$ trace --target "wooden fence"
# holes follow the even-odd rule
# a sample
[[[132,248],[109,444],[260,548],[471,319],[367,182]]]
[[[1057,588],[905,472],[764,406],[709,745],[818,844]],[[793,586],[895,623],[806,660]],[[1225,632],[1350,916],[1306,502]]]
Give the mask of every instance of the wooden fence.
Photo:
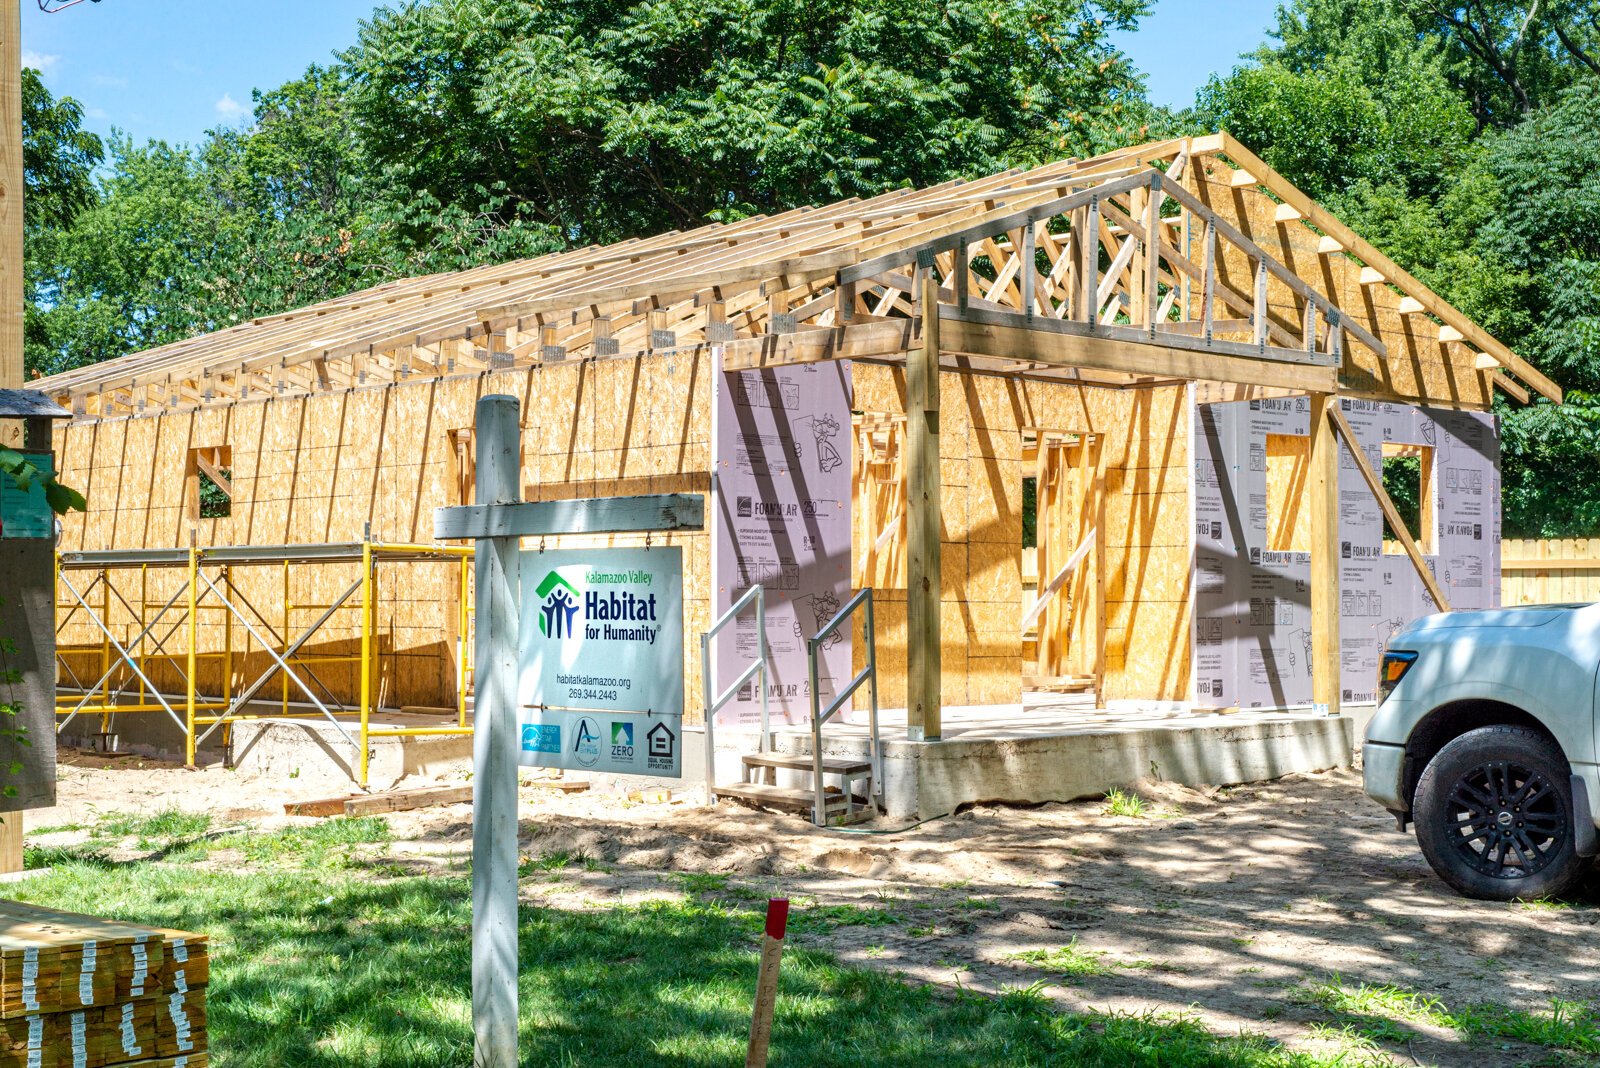
[[[1569,603],[1600,601],[1600,538],[1592,539],[1503,539],[1502,544],[1502,604],[1507,606],[1528,604]]]

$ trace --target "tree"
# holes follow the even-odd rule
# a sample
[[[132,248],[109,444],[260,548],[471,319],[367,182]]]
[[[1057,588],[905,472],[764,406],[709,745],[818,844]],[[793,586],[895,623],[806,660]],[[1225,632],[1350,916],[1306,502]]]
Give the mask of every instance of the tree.
[[[98,196],[92,173],[105,157],[102,142],[94,133],[82,129],[83,109],[72,97],[53,98],[34,69],[24,68],[21,74],[25,200],[24,286],[27,296],[24,325],[24,357],[26,369],[35,372],[47,365],[48,335],[42,311],[52,297],[47,280],[54,249],[50,237],[55,232],[71,226],[79,213],[95,204]]]
[[[101,180],[99,201],[75,215],[72,226],[37,235],[35,308],[44,344],[30,355],[30,369],[48,374],[171,341],[216,325],[216,298],[237,280],[210,267],[218,259],[225,233],[217,204],[206,196],[206,180],[200,164],[186,151],[158,143],[138,148],[124,137],[112,142],[109,176]]]
[[[873,0],[656,0],[625,7],[593,0],[454,0],[379,11],[341,59],[349,71],[352,106],[375,166],[410,192],[410,200],[487,211],[510,233],[577,243],[601,242],[943,180],[1129,142],[1151,118],[1138,78],[1108,38],[1112,28],[1132,28],[1148,0],[1104,0],[1066,5],[1037,0],[952,0],[936,5]]]
[[[1444,41],[1418,32],[1414,21],[1388,0],[1300,0],[1279,10],[1275,36],[1282,44],[1257,51],[1249,64],[1208,82],[1199,95],[1194,118],[1204,128],[1224,128],[1261,152],[1269,165],[1341,214],[1367,197],[1372,189],[1390,188],[1410,197],[1436,195],[1442,179],[1458,166],[1476,129],[1468,104],[1451,82]]]
[[[1041,0],[952,0],[937,6],[864,0],[655,0],[627,7],[587,0],[419,0],[375,13],[339,61],[255,96],[254,120],[246,129],[215,129],[195,148],[116,137],[97,181],[89,178],[100,157],[75,172],[72,207],[29,236],[38,267],[31,290],[29,368],[47,374],[334,296],[392,278],[467,267],[919,184],[1130,143],[1166,118],[1145,104],[1139,79],[1108,35],[1134,26],[1150,0],[1093,0],[1064,7]],[[53,104],[75,123],[75,102]]]
[[[1504,530],[1510,535],[1588,535],[1600,527],[1600,491],[1587,488],[1600,445],[1600,230],[1600,197],[1592,177],[1600,171],[1600,79],[1594,74],[1600,11],[1590,0],[1482,0],[1454,5],[1437,0],[1295,0],[1279,10],[1273,44],[1257,52],[1250,63],[1210,83],[1201,93],[1193,118],[1227,128],[1406,268],[1566,388],[1567,404],[1502,408]]]
[[[1480,125],[1509,128],[1578,79],[1600,73],[1600,9],[1590,0],[1411,0],[1406,6],[1416,19],[1419,29],[1446,42],[1455,61],[1456,82],[1471,102]]]

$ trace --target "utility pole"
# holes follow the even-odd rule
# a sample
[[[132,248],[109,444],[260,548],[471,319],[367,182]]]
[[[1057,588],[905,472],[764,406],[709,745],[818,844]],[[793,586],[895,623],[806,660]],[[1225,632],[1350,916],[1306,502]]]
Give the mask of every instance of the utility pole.
[[[24,383],[23,359],[24,307],[23,260],[24,221],[23,208],[24,183],[21,72],[21,0],[0,0],[0,79],[0,121],[3,125],[3,135],[0,139],[0,388],[20,388]]]

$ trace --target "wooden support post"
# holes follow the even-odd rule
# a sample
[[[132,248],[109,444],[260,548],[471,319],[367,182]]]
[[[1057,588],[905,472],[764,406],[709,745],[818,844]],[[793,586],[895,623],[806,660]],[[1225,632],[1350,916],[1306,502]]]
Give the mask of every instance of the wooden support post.
[[[1160,303],[1159,280],[1160,253],[1162,232],[1160,209],[1165,198],[1161,191],[1161,176],[1157,174],[1152,177],[1152,187],[1146,208],[1143,266],[1144,270],[1142,320],[1153,339],[1158,324]]]
[[[1105,475],[1103,437],[1096,436],[1088,473],[1093,481],[1094,563],[1094,582],[1092,607],[1095,638],[1093,666],[1096,708],[1106,708],[1105,684],[1106,668],[1107,620],[1106,598],[1108,561],[1107,556]],[[1091,439],[1087,436],[1080,438],[1080,448],[1088,452]]]
[[[1341,661],[1339,558],[1338,444],[1332,408],[1338,404],[1336,395],[1324,393],[1310,394],[1308,481],[1310,529],[1310,594],[1312,647],[1311,666],[1314,711],[1331,716],[1339,714]]]
[[[924,273],[921,304],[922,345],[907,353],[907,506],[908,510],[907,603],[908,737],[912,740],[937,740],[941,735],[942,680],[941,675],[941,482],[939,464],[939,310],[937,286],[930,271]]]
[[[13,811],[0,814],[0,875],[19,873],[24,870],[24,811]]]
[[[964,310],[969,306],[970,296],[970,252],[964,240],[956,246],[954,258],[954,286],[958,306]]]
[[[1335,405],[1328,408],[1335,427],[1353,456],[1356,467],[1366,483],[1436,606],[1440,612],[1450,612],[1450,606],[1432,571],[1427,566],[1420,549],[1411,535],[1391,498],[1383,486],[1381,478],[1368,462],[1344,413]],[[1429,472],[1423,471],[1424,490],[1420,497],[1425,502],[1432,498],[1425,487]]]
[[[1257,260],[1256,277],[1252,319],[1254,344],[1259,348],[1264,348],[1269,340],[1268,276],[1265,259]]]
[[[747,1056],[745,1063],[746,1068],[766,1068],[772,1029],[782,952],[784,943],[789,903],[787,899],[769,899],[765,928],[761,947],[758,977]]]
[[[1023,225],[1021,230],[1019,283],[1022,309],[1025,317],[1031,320],[1035,313],[1036,271],[1037,256],[1035,222],[1029,221]]]
[[[479,539],[476,554],[476,629],[472,905],[472,976],[475,1068],[514,1068],[518,1063],[518,876],[517,809],[518,799],[516,678],[520,588],[519,537],[508,536]],[[480,507],[520,502],[519,442],[519,401],[510,395],[489,395],[477,401],[475,501]]]
[[[1081,304],[1079,309],[1084,321],[1093,329],[1097,325],[1099,316],[1099,302],[1097,298],[1099,287],[1098,267],[1100,250],[1099,243],[1099,219],[1098,200],[1092,198],[1087,208],[1081,248],[1081,272],[1079,281],[1081,286]]]

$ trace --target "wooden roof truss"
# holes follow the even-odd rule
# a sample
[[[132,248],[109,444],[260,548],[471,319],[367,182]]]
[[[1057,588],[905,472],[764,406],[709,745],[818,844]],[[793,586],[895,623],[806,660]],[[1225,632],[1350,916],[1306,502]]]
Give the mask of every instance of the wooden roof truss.
[[[917,342],[923,278],[937,281],[945,362],[972,371],[1130,388],[1197,379],[1274,392],[1319,391],[1484,408],[1494,387],[1526,402],[1532,391],[1559,401],[1557,387],[1225,135],[1160,142],[1099,157],[747,220],[444,275],[405,280],[41,380],[36,385],[83,419],[228,403],[269,395],[315,393],[578,359],[603,359],[718,345],[731,369],[845,358],[898,362]]]

